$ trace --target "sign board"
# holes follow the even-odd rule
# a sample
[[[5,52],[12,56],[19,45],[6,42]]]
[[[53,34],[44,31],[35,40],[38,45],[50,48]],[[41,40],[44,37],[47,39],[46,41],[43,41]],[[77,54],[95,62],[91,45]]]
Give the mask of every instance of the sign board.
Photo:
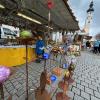
[[[20,31],[18,27],[11,26],[2,24],[2,26],[0,26],[0,38],[5,39],[7,38],[12,39],[16,39],[14,38],[19,37],[19,33]]]

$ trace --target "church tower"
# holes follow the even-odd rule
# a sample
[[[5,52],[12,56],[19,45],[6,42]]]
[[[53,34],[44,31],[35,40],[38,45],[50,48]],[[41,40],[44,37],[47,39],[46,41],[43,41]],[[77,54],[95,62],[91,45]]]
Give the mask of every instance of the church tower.
[[[84,27],[83,31],[88,35],[89,35],[89,32],[92,20],[93,16],[94,8],[93,9],[94,3],[93,5],[93,0],[92,0],[89,6],[89,9],[87,11],[87,16]]]

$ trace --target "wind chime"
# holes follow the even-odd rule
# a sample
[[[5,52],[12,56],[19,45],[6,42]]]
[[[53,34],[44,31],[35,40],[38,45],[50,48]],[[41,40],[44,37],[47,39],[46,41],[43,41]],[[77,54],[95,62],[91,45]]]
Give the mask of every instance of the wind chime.
[[[48,0],[48,12],[49,10],[48,17],[48,33],[50,33],[50,27],[51,15],[51,10],[54,6],[54,4],[52,0]],[[55,52],[51,52],[54,54],[53,58],[54,60],[54,56],[55,56],[57,60],[58,51],[58,49],[55,54]],[[50,60],[50,64],[51,66],[51,62]],[[57,70],[56,68],[55,70]]]
[[[66,75],[64,77],[63,81],[59,82],[58,87],[64,91],[62,92],[58,92],[56,95],[56,100],[70,100],[70,99],[66,94],[68,90],[68,83],[66,79],[68,74],[70,73],[66,73]]]
[[[46,60],[48,59],[49,55],[48,54],[44,54],[43,59],[44,57],[44,70],[41,74],[40,79],[40,86],[36,89],[35,94],[35,96],[36,100],[51,100],[50,95],[45,89],[47,81],[47,77],[46,64]],[[50,36],[50,26],[51,16],[51,12],[50,12],[54,5],[52,0],[47,0],[48,16],[48,27],[47,25],[48,29],[48,33]],[[47,42],[47,44],[48,44],[48,43]]]
[[[48,33],[50,36],[50,28],[51,16],[51,9],[53,9],[54,5],[53,1],[51,0],[47,0],[48,13]]]
[[[47,0],[47,4],[48,12],[48,27],[47,25],[48,29],[48,35],[50,35],[50,28],[51,16],[51,10],[54,6],[54,4],[52,0]],[[48,59],[47,56],[49,55],[45,54],[44,61],[44,70],[46,70],[45,66],[46,68],[46,60]],[[47,41],[47,46],[48,44],[48,39]]]

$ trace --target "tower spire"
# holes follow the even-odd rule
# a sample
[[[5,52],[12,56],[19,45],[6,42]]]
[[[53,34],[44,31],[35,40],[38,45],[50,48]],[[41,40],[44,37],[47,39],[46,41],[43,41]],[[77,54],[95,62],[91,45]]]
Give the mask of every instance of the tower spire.
[[[92,20],[94,9],[94,4],[93,0],[90,2],[89,9],[87,11],[87,17],[85,22],[84,29],[83,29],[86,34],[89,35],[89,31]]]
[[[95,12],[94,11],[93,5],[94,6],[93,0],[92,0],[89,6],[89,10],[88,8],[87,13],[91,12]]]

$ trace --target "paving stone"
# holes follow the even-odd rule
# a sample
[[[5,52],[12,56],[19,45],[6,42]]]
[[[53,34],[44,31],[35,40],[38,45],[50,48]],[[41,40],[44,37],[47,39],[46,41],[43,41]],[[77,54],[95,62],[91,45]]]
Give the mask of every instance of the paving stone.
[[[98,91],[97,87],[93,85],[89,84],[89,88],[94,90]]]
[[[19,83],[22,84],[26,81],[24,80],[20,80]]]
[[[67,95],[72,99],[73,99],[74,95],[75,94],[71,91],[68,91]]]
[[[92,85],[100,87],[99,86],[99,84],[95,82],[92,82]]]
[[[77,79],[75,80],[77,84],[78,82],[80,85],[81,81]]]
[[[76,87],[76,83],[75,81],[72,85],[72,86]]]
[[[100,99],[94,96],[91,96],[91,100],[100,100]]]
[[[100,93],[96,91],[94,91],[95,98],[96,97],[98,97],[100,100]]]
[[[84,92],[84,86],[80,85],[81,84],[77,84],[77,88],[83,90]]]
[[[85,82],[89,84],[93,83],[90,81],[91,80],[85,79]]]
[[[88,87],[88,83],[81,81],[81,85],[86,86],[84,87]]]
[[[8,93],[12,94],[10,95],[13,95],[17,93],[17,91],[18,90],[14,89]]]
[[[93,95],[93,90],[89,88],[85,87],[85,92],[89,94]]]
[[[19,83],[18,79],[16,79],[16,82],[15,80],[14,85],[18,85]]]
[[[19,100],[19,98],[16,94],[12,96],[12,100]]]
[[[93,81],[94,83],[95,81],[95,79],[93,79],[93,76],[90,76],[89,80]]]
[[[7,88],[8,93],[9,92],[13,90],[14,88],[15,87],[11,86]]]
[[[19,84],[14,87],[17,89],[18,89],[22,87],[23,86]]]
[[[5,85],[5,84],[3,85],[7,88],[12,87],[13,86],[11,82],[10,83]]]
[[[100,87],[100,78],[99,80],[97,79],[96,78],[96,83],[98,83]]]
[[[19,97],[25,93],[26,92],[22,89],[21,89],[17,91],[16,95]]]
[[[3,84],[5,85],[10,84],[8,83],[12,83],[8,80]]]
[[[100,94],[100,88],[98,86],[98,91]]]
[[[80,77],[78,77],[78,79],[84,82],[86,80],[84,78]]]
[[[11,80],[11,84],[12,83],[16,82],[16,79],[12,79],[14,80]]]
[[[79,89],[75,87],[72,88],[72,92],[74,92],[76,94],[80,95],[80,89]]]
[[[74,99],[72,100],[84,100],[84,98],[75,94]]]
[[[86,99],[89,100],[90,100],[90,95],[87,93],[83,91],[81,91],[81,96]]]

